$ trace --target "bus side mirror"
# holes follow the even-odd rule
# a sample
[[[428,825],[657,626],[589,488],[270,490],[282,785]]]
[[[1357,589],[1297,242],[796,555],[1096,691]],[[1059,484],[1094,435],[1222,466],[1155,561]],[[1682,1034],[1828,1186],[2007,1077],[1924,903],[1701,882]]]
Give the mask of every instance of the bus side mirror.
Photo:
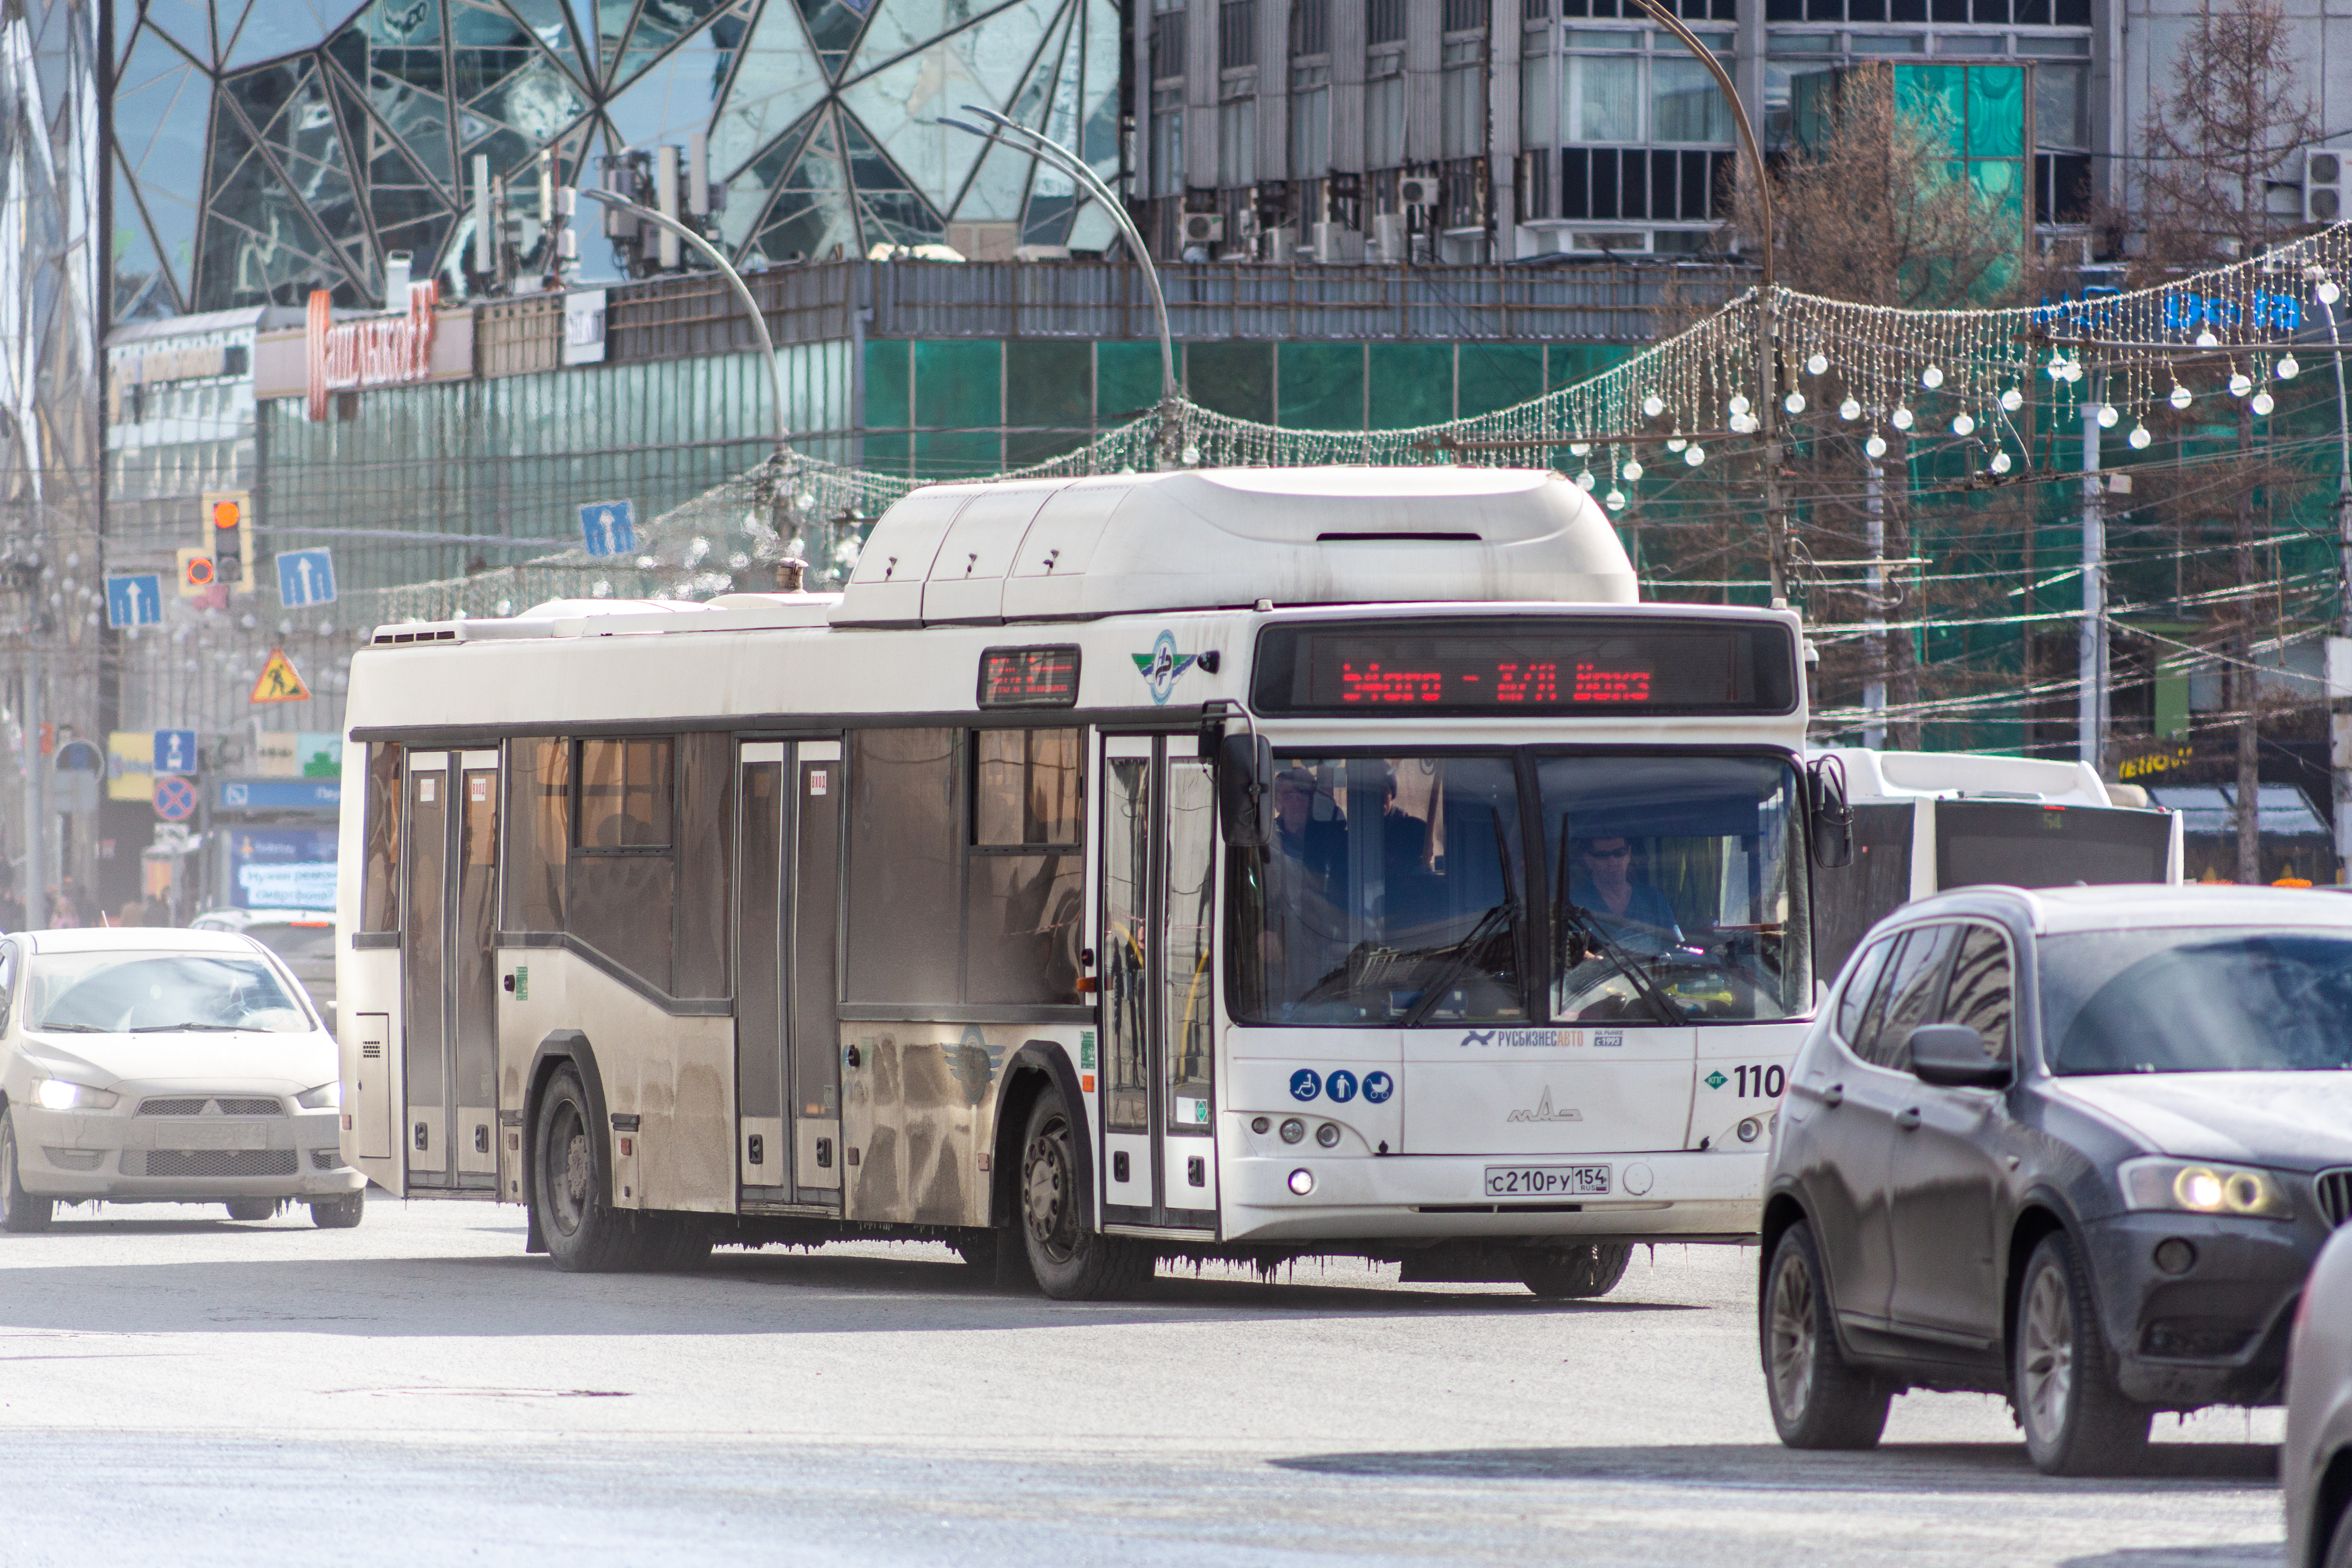
[[[1217,745],[1217,774],[1221,823],[1226,845],[1238,848],[1263,848],[1271,843],[1273,765],[1269,741],[1245,731],[1224,734]]]
[[[1812,763],[1806,773],[1812,852],[1816,865],[1827,870],[1846,868],[1853,859],[1852,818],[1842,763],[1834,757],[1822,757]]]

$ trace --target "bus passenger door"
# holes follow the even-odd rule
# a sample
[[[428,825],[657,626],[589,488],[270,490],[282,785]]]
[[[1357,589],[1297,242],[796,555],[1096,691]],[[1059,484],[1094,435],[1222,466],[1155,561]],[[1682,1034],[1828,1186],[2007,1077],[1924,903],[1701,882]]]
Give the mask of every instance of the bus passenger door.
[[[452,1072],[456,1117],[452,1136],[457,1187],[496,1189],[498,1175],[498,1058],[496,932],[498,902],[499,752],[489,750],[460,753],[461,794],[453,826],[457,858],[446,963],[451,981]]]
[[[403,923],[403,1075],[405,1113],[402,1128],[409,1186],[443,1187],[449,1184],[449,1092],[446,1047],[449,1036],[445,982],[449,887],[447,874],[452,816],[448,807],[449,753],[413,752],[408,756],[405,798],[406,888]]]
[[[1214,980],[1214,800],[1213,777],[1190,738],[1110,736],[1104,741],[1100,981],[1104,1045],[1103,1149],[1104,1215],[1107,1223],[1213,1230],[1217,1205],[1213,1111]]]
[[[738,1179],[745,1196],[776,1202],[791,1201],[792,1166],[785,1137],[786,1074],[785,986],[786,846],[792,808],[786,742],[746,742],[738,745],[740,821],[736,929]]]
[[[794,847],[789,976],[790,1082],[796,1195],[799,1202],[840,1208],[843,1184],[840,1125],[842,1050],[837,1006],[842,752],[839,740],[801,742],[795,747]]]

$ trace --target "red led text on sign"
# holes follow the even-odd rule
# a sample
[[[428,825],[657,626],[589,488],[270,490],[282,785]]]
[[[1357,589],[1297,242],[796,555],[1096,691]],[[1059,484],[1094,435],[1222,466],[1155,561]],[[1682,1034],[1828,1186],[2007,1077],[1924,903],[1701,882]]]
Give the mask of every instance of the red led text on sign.
[[[1075,704],[1078,678],[1078,650],[1073,647],[986,651],[982,658],[979,703],[982,708],[1013,707],[1058,707]]]
[[[1458,684],[1452,700],[1481,704],[1556,706],[1562,702],[1559,664],[1547,661],[1499,662],[1478,672],[1459,671],[1451,678]],[[1343,658],[1338,667],[1342,703],[1381,706],[1441,703],[1448,700],[1446,671],[1390,668],[1374,660],[1360,666]],[[1579,704],[1639,704],[1650,701],[1651,675],[1649,671],[1609,669],[1581,661],[1576,665],[1568,701]]]

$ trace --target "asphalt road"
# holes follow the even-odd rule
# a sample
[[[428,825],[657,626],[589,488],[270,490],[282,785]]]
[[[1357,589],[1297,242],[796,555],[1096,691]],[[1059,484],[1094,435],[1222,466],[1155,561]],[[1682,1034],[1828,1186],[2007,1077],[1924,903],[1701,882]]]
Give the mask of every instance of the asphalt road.
[[[657,1563],[813,1564],[1512,1563],[2027,1565],[2218,1568],[2280,1563],[2274,1412],[2220,1412],[2161,1430],[2152,1475],[2129,1480],[2052,1482],[2031,1470],[2003,1405],[1977,1396],[1906,1395],[1875,1454],[1798,1456],[1773,1441],[1754,1351],[1752,1252],[1661,1247],[1601,1303],[1544,1306],[1513,1287],[1398,1287],[1392,1268],[1306,1264],[1280,1278],[1165,1270],[1147,1301],[1081,1306],[995,1293],[934,1246],[722,1253],[698,1277],[566,1277],[523,1253],[520,1212],[470,1204],[395,1204],[378,1195],[360,1230],[320,1233],[299,1216],[241,1226],[216,1209],[68,1209],[52,1234],[0,1238],[0,1438],[7,1495],[0,1563]]]

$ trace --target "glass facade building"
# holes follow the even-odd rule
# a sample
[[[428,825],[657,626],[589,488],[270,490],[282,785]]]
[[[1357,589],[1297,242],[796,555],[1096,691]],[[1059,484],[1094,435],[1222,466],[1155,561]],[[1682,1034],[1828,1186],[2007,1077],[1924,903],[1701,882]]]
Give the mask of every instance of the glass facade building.
[[[1087,212],[1068,177],[937,122],[973,102],[991,106],[1076,146],[1106,178],[1118,177],[1119,10],[1108,0],[374,0],[355,9],[331,0],[117,0],[112,21],[112,141],[106,173],[112,209],[114,319],[301,302],[318,286],[346,308],[381,302],[390,258],[406,252],[416,277],[440,276],[449,295],[466,295],[478,161],[522,196],[522,216],[536,225],[539,156],[552,152],[556,184],[594,184],[601,158],[707,137],[709,179],[722,195],[709,226],[743,265],[866,254],[874,246],[958,242],[971,254],[1009,256],[1020,243],[1100,247],[1112,237],[1108,216]],[[596,235],[583,234],[578,279],[617,276]]]

